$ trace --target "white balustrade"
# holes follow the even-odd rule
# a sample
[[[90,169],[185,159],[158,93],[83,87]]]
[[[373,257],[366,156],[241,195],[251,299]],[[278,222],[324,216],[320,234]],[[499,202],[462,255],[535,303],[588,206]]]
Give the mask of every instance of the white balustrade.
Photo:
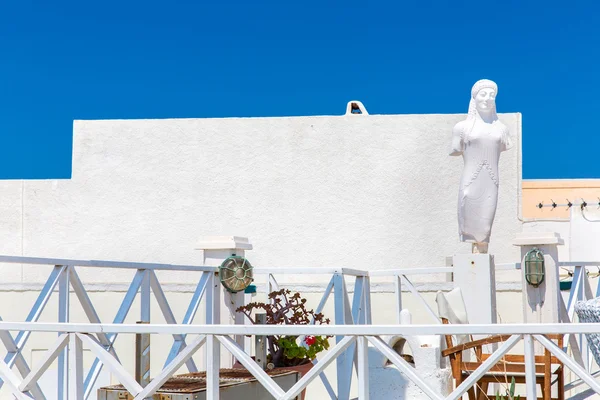
[[[368,396],[367,348],[377,349],[432,399],[457,399],[498,359],[522,339],[530,346],[534,341],[547,348],[579,377],[579,383],[600,394],[600,388],[594,380],[584,334],[600,332],[600,326],[589,324],[572,324],[575,301],[588,299],[593,296],[585,269],[599,266],[600,262],[589,263],[561,262],[559,266],[573,269],[573,282],[568,302],[562,305],[561,324],[506,324],[453,326],[439,324],[439,319],[420,292],[414,277],[453,273],[453,267],[410,268],[364,271],[340,267],[330,268],[254,268],[254,275],[264,275],[265,291],[277,290],[279,285],[276,277],[293,274],[329,276],[316,311],[321,312],[333,297],[335,326],[283,326],[219,325],[220,302],[215,301],[221,290],[214,266],[204,266],[0,256],[0,263],[16,263],[52,267],[49,276],[24,322],[0,322],[0,338],[7,350],[7,356],[0,363],[0,378],[16,398],[55,398],[56,394],[44,394],[37,381],[56,359],[59,364],[58,398],[88,398],[101,371],[104,366],[138,399],[149,397],[184,364],[191,373],[198,370],[193,357],[204,346],[207,365],[218,365],[219,353],[225,350],[240,361],[276,399],[292,399],[319,376],[332,400],[349,398],[352,380],[356,379],[360,399]],[[378,336],[387,335],[408,336],[454,334],[458,333],[475,335],[508,334],[513,337],[499,348],[481,368],[447,397],[438,394]],[[250,359],[249,349],[232,339],[237,335],[262,335],[266,334],[313,335],[334,335],[335,343],[329,351],[322,354],[311,371],[286,393]],[[120,334],[150,333],[172,336],[173,343],[163,368],[149,385],[142,388],[122,365],[113,345]],[[77,272],[82,268],[105,268],[134,269],[135,273],[111,324],[103,324]],[[194,271],[198,273],[197,282],[183,320],[179,323],[176,319],[156,273],[160,270]],[[372,325],[371,296],[371,278],[393,282],[390,304],[398,313],[398,324],[381,326]],[[34,367],[30,368],[22,352],[29,339],[35,332],[54,332],[58,337]],[[403,292],[409,292],[425,309],[433,325],[400,325]],[[139,292],[141,299],[140,318],[151,322],[150,299],[152,294],[167,325],[145,324],[123,324]],[[56,323],[37,323],[54,291],[58,291],[59,318]],[[90,323],[69,323],[69,290],[74,295]],[[209,370],[208,398],[218,399],[218,367]],[[87,375],[83,375],[81,354],[85,347],[96,357]],[[557,333],[566,334],[565,348],[560,349],[540,335]],[[337,388],[333,388],[323,370],[335,360]],[[192,325],[200,306],[206,307],[206,318],[202,325]],[[520,263],[495,265],[496,270],[520,269]],[[189,334],[199,335],[190,342]],[[10,332],[18,332],[15,338]]]

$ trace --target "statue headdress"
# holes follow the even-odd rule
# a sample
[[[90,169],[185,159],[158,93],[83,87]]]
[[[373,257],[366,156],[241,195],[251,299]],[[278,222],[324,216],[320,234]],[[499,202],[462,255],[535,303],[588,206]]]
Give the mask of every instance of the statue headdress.
[[[483,89],[493,89],[497,95],[498,91],[498,87],[496,83],[487,79],[483,79],[476,82],[473,86],[471,92],[471,96],[468,113],[468,118],[475,118],[476,108],[474,99],[479,91]],[[494,107],[494,114],[496,114],[496,111]]]

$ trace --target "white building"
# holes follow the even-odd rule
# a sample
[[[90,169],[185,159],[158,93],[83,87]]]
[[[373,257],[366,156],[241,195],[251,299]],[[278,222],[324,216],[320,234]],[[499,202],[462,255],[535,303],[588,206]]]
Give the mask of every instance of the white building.
[[[254,248],[245,254],[255,267],[341,267],[367,270],[445,266],[450,255],[470,251],[470,245],[459,243],[456,205],[462,159],[447,155],[453,126],[465,115],[361,115],[266,118],[75,121],[73,136],[73,174],[70,180],[0,181],[0,253],[7,255],[201,265],[203,255],[195,248],[199,236],[235,235],[248,237]],[[501,155],[499,203],[489,250],[498,263],[519,262],[519,249],[511,244],[524,225],[521,213],[521,115],[513,113],[499,115],[516,139],[516,146]],[[51,270],[45,266],[2,264],[0,317],[12,321],[23,321]],[[103,322],[111,322],[135,271],[82,269],[79,274]],[[182,319],[198,278],[192,272],[157,273],[178,321]],[[520,322],[521,297],[518,271],[498,272],[498,302],[500,322]],[[396,309],[389,306],[393,286],[389,281],[372,279],[373,324],[395,322]],[[279,281],[300,290],[316,303],[328,282],[317,276],[286,276]],[[416,278],[426,299],[431,302],[437,289],[451,286],[446,275]],[[152,369],[160,370],[170,346],[171,338],[157,337],[153,340]],[[40,335],[28,342],[27,360],[34,363],[38,353],[48,347],[49,336]],[[127,341],[117,344],[123,363],[131,367],[133,347]],[[404,306],[412,310],[414,322],[427,322],[427,316],[418,312],[420,305],[408,297]],[[52,299],[40,320],[56,321],[56,298]],[[71,321],[87,321],[72,296]],[[164,321],[158,311],[152,313],[152,322]],[[133,311],[126,321],[135,322],[139,314]],[[110,381],[105,374],[99,383]]]

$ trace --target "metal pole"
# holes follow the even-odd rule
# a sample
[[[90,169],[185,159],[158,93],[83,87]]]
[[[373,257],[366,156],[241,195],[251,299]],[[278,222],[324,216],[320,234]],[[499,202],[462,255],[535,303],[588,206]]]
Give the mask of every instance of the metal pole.
[[[264,371],[267,365],[267,336],[261,335],[255,335],[255,360]],[[266,313],[257,313],[255,316],[257,324],[266,324]]]
[[[150,333],[137,333],[135,341],[135,380],[143,387],[147,386],[150,381]],[[138,321],[137,324],[147,324],[147,321]]]
[[[140,287],[141,305],[141,321],[150,322],[150,314],[151,316],[150,307],[150,297],[151,289],[150,274],[151,270],[144,270],[144,274],[142,282]]]

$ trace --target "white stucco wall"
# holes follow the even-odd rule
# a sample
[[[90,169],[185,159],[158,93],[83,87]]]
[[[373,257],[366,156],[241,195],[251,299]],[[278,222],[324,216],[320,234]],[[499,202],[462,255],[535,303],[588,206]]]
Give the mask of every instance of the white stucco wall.
[[[577,206],[570,208],[570,219],[544,219],[527,221],[523,223],[523,231],[535,231],[556,232],[560,234],[564,241],[564,245],[558,247],[560,261],[600,261],[600,249],[596,243],[600,233],[600,211],[592,205],[583,210]]]
[[[457,190],[463,159],[447,156],[452,127],[465,115],[372,115],[265,118],[74,121],[72,180],[50,181],[1,182],[0,253],[18,255],[186,263],[198,263],[201,257],[193,248],[198,236],[231,235],[248,236],[255,248],[248,256],[255,266],[340,266],[366,269],[444,265],[446,256],[471,249],[458,241],[456,214]],[[501,156],[500,197],[490,248],[498,263],[518,260],[518,250],[510,243],[521,227],[518,216],[521,169],[520,113],[499,116],[517,138],[517,146]],[[24,267],[20,272],[12,265],[6,279],[31,283],[44,279],[38,268]],[[112,272],[84,276],[88,282],[127,280]],[[184,274],[171,274],[166,278],[173,282],[185,280]]]
[[[597,244],[598,238],[600,235],[600,210],[592,205],[583,210],[579,207],[572,207],[570,214],[570,224],[569,238],[571,243],[570,250],[570,254],[571,260],[578,261],[600,261],[600,249]]]

